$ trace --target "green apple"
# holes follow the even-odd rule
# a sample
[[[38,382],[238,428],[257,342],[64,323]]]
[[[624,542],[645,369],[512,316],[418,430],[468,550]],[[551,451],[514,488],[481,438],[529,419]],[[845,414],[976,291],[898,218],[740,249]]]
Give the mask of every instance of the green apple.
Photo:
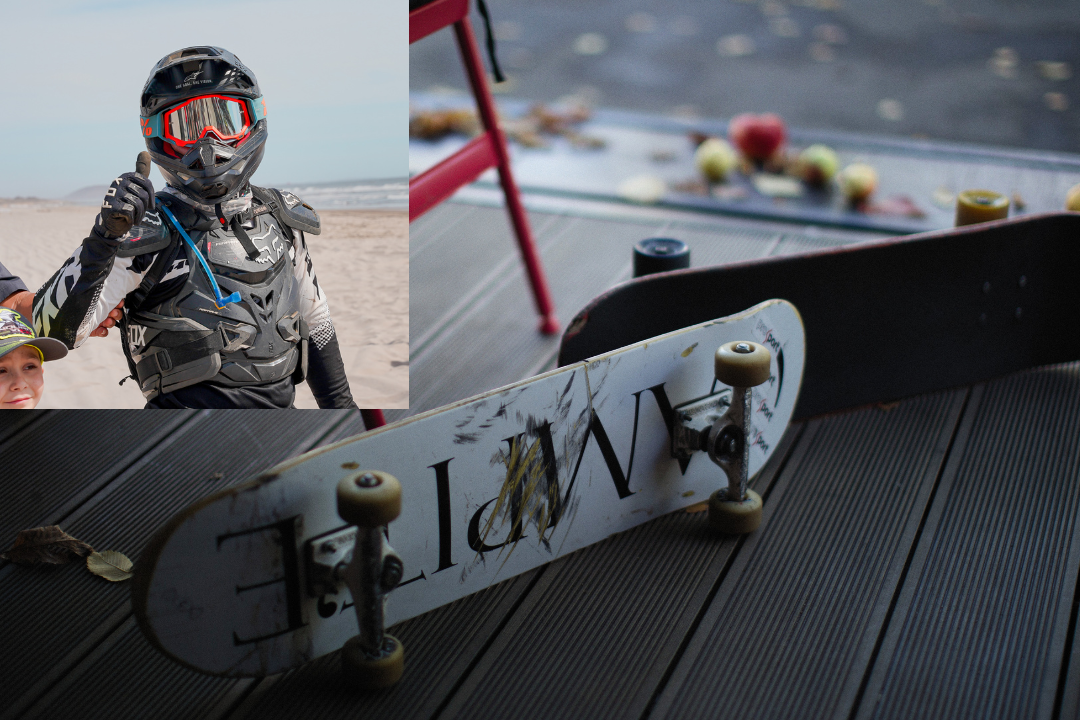
[[[800,153],[798,160],[798,175],[808,184],[814,186],[823,186],[833,179],[839,168],[839,158],[833,149],[823,144],[815,144],[808,147]]]
[[[715,138],[708,138],[698,146],[694,157],[696,166],[703,174],[709,182],[717,183],[722,182],[730,171],[735,168],[738,163],[738,155],[730,144],[726,140]]]
[[[847,166],[839,175],[839,180],[842,193],[852,204],[858,204],[866,201],[876,188],[878,180],[876,171],[870,165],[859,163]]]
[[[1080,211],[1080,185],[1075,185],[1067,191],[1065,210],[1076,212]]]

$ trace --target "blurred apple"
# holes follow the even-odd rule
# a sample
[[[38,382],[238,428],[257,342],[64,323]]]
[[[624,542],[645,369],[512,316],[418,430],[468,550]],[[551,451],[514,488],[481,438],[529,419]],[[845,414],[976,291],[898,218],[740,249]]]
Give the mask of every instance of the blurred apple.
[[[839,168],[839,160],[837,154],[828,146],[821,144],[814,144],[803,150],[799,156],[797,166],[798,174],[807,184],[820,187],[832,180]]]
[[[770,113],[759,115],[745,113],[732,118],[728,127],[729,140],[746,156],[752,160],[761,162],[768,159],[780,149],[786,140],[786,128],[784,122],[778,115]]]
[[[843,195],[853,204],[858,204],[867,200],[877,187],[878,177],[874,168],[866,164],[857,163],[848,166],[839,174],[839,181]]]
[[[1066,210],[1075,212],[1080,211],[1080,185],[1076,185],[1068,190],[1066,198]]]
[[[738,158],[733,148],[726,140],[715,138],[708,138],[699,145],[694,156],[695,164],[709,182],[715,183],[722,182],[730,171],[738,165]]]

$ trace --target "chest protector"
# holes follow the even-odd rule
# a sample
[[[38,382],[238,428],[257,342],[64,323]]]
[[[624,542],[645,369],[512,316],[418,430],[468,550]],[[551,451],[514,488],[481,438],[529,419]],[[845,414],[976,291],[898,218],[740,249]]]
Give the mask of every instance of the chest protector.
[[[268,384],[296,374],[299,381],[306,370],[308,330],[300,312],[300,288],[293,271],[291,230],[270,213],[256,214],[240,227],[245,236],[243,244],[233,231],[218,225],[208,230],[191,230],[188,234],[207,262],[224,297],[237,291],[241,301],[218,307],[210,281],[187,244],[182,244],[180,257],[186,257],[189,270],[184,285],[173,297],[149,307],[146,303],[127,315],[125,339],[142,393],[147,399],[204,381],[230,387]],[[244,246],[253,244],[259,252],[254,259]],[[314,217],[314,229],[318,232],[318,218]]]

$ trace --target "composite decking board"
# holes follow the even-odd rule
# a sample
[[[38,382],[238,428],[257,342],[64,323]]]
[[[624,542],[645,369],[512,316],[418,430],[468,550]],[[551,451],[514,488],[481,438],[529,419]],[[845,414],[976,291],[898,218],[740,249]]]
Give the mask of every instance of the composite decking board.
[[[7,413],[0,417],[0,449],[11,438],[22,432],[26,432],[37,423],[52,415],[52,411],[38,411],[25,413]]]
[[[412,228],[410,243],[425,248],[411,259],[410,338],[427,340],[429,345],[410,347],[412,388],[410,415],[519,380],[550,367],[555,350],[550,339],[536,334],[535,310],[503,207],[474,207],[459,203],[445,203],[428,215],[453,217],[454,228],[444,231],[440,222]],[[529,213],[559,316],[566,322],[593,296],[631,277],[633,244],[641,239],[663,235],[685,240],[690,246],[694,266],[744,260],[771,254],[848,243],[852,237],[821,231],[797,233],[749,227],[744,223],[693,222],[676,213],[669,217],[612,219],[534,211]],[[476,249],[482,245],[493,245],[496,257],[487,257]],[[484,280],[481,287],[468,285],[478,277]],[[497,273],[492,268],[499,261],[504,265]],[[441,232],[436,242],[428,235]]]
[[[64,530],[102,550],[119,550],[136,562],[149,537],[174,513],[194,501],[231,484],[246,480],[276,463],[307,450],[341,420],[341,413],[323,412],[318,413],[240,410],[199,413],[196,419],[170,435],[115,480],[82,504],[64,523]],[[4,647],[9,668],[0,687],[0,708],[31,701],[38,692],[35,685],[74,644],[95,633],[100,622],[131,602],[129,585],[109,583],[90,574],[79,562],[63,566],[41,569],[10,564],[0,569],[0,615],[6,619],[0,626],[0,647]],[[41,457],[42,477],[50,477],[49,456]],[[81,436],[96,437],[97,428],[84,425]],[[150,424],[156,416],[137,414]]]
[[[681,222],[674,222],[661,230],[665,237],[671,237],[686,242],[690,250],[692,268],[755,259],[766,256],[779,240],[782,234],[774,231],[764,231],[741,228],[726,228],[719,232],[716,228],[703,227]],[[632,249],[635,243],[645,237],[635,237],[627,235],[624,254],[629,269],[632,265]],[[629,280],[632,276],[632,271],[627,273],[623,280]]]
[[[840,239],[826,235],[814,236],[799,234],[785,233],[769,255],[777,256],[819,251],[853,243],[851,241]],[[863,238],[853,242],[856,242],[870,238]]]
[[[418,219],[410,223],[410,237],[423,237],[425,241],[414,244],[410,241],[410,258],[424,250],[428,243],[437,241],[441,234],[452,228],[461,221],[466,220],[476,207],[472,205],[452,202],[444,202]]]
[[[360,414],[358,413],[352,413],[346,417],[343,421],[332,429],[327,435],[322,444],[331,444],[341,440],[353,437],[366,431],[366,427]],[[384,411],[384,417],[388,423],[393,421],[387,415],[388,411]]]
[[[179,668],[146,641],[133,616],[128,619],[67,674],[23,715],[24,720],[35,720],[39,718],[78,718],[82,720],[138,720],[152,715],[158,718],[204,718],[229,692],[237,682],[232,679],[214,677]]]
[[[20,530],[57,523],[62,513],[114,477],[147,451],[161,438],[191,418],[191,413],[174,413],[160,418],[161,422],[148,422],[145,415],[122,411],[72,411],[48,414],[32,426],[32,431],[19,433],[0,445],[0,466],[6,479],[0,511],[0,544],[8,548]],[[85,432],[87,425],[95,428],[93,435]],[[48,472],[42,469],[47,461]],[[7,562],[0,559],[0,567]]]
[[[292,672],[273,678],[261,684],[229,720],[316,717],[331,719],[361,717],[410,720],[433,717],[520,600],[540,570],[534,570],[490,587],[485,590],[392,627],[388,631],[402,642],[405,654],[405,672],[398,685],[384,692],[365,694],[356,692],[342,681],[339,653],[333,653]]]
[[[474,208],[467,218],[442,232],[437,241],[425,243],[422,234],[416,241],[424,247],[420,253],[410,253],[410,357],[414,356],[426,344],[428,337],[452,320],[463,300],[472,297],[482,298],[490,288],[499,284],[507,275],[518,274],[522,261],[506,212],[493,208]],[[532,214],[530,218],[535,242],[542,247],[548,233],[567,221],[559,216]],[[448,206],[447,213],[452,212],[452,206]],[[528,293],[526,284],[522,291]],[[445,212],[440,208],[436,212]]]
[[[498,717],[531,718],[579,717],[586,718],[634,718],[642,715],[706,601],[740,541],[709,532],[706,512],[676,511],[552,562],[446,709],[445,718]],[[799,441],[803,426],[792,426],[751,485],[765,495]],[[720,469],[716,468],[717,488],[727,482]],[[693,462],[708,462],[706,457],[698,457]]]
[[[965,390],[908,399],[890,410],[871,408],[813,420],[765,502],[763,525],[746,540],[657,701],[650,717],[692,718],[697,717],[847,717],[861,683],[964,407]]]
[[[537,332],[537,316],[522,266],[515,262],[512,273],[506,275],[485,294],[474,299],[467,310],[439,340],[439,342],[411,360],[410,375],[415,392],[410,394],[410,409],[414,412],[435,408],[530,376],[534,367],[556,351],[559,337],[544,336]],[[557,229],[538,244],[546,268],[549,286],[560,316],[568,318],[591,297],[614,282],[627,261],[621,251],[614,258],[611,249],[621,249],[627,226],[581,218],[562,219]],[[439,378],[455,378],[452,383]]]
[[[1066,649],[1065,642],[1076,588],[1080,546],[1076,515],[1080,506],[1080,366],[1073,364],[1023,373],[988,383],[978,397],[967,442],[946,469],[867,689],[858,718],[922,717],[1051,718]]]
[[[513,271],[488,288],[489,293],[473,295],[466,311],[460,314],[432,346],[413,356],[410,372],[412,380],[411,413],[428,410],[529,376],[542,370],[557,348],[557,340],[536,333],[535,310],[525,282],[524,272],[514,259]],[[551,229],[539,244],[550,287],[561,319],[567,320],[597,294],[630,277],[633,243],[669,228],[697,240],[705,255],[717,262],[764,256],[775,244],[777,234],[740,229],[728,235],[715,235],[686,224],[633,221],[613,221],[573,217],[550,222]],[[470,219],[478,222],[485,216],[478,213]],[[439,378],[456,378],[454,383],[442,382]],[[414,303],[410,317],[420,311]],[[426,300],[413,298],[422,305]],[[498,209],[485,209],[496,214]]]

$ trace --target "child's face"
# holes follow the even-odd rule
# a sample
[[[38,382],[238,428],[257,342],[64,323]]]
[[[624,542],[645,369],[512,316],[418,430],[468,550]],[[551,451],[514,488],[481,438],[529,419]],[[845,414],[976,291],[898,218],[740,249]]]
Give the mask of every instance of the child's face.
[[[0,357],[0,409],[34,409],[40,400],[43,388],[43,370],[40,356],[35,348],[24,345]]]

